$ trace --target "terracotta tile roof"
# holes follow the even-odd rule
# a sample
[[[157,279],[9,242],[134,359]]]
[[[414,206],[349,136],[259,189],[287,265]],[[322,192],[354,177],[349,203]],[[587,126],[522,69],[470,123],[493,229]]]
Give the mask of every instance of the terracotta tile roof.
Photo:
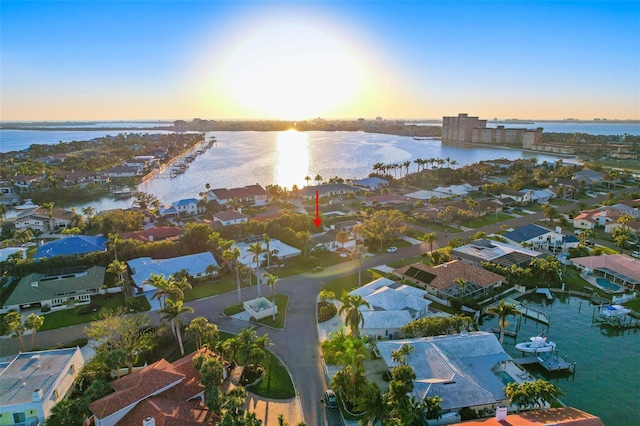
[[[159,392],[163,389],[184,379],[184,375],[177,372],[168,362],[163,359],[123,378],[117,380],[112,383],[115,392],[91,403],[88,408],[99,418],[104,418],[128,406]]]
[[[250,198],[258,196],[266,196],[267,194],[265,189],[259,184],[250,185],[240,188],[234,188],[230,189],[224,188],[212,189],[211,191],[217,199],[223,200],[227,200],[235,198],[242,199]]]
[[[216,213],[213,215],[214,219],[218,219],[220,221],[224,221],[244,219],[248,218],[248,216],[237,211],[233,210],[225,210]]]
[[[440,290],[444,290],[452,286],[457,285],[454,281],[458,278],[464,278],[467,282],[476,284],[483,287],[489,286],[505,279],[505,277],[479,267],[467,264],[458,260],[453,261],[434,267],[426,265],[422,263],[417,263],[399,268],[394,271],[397,275],[402,276],[415,272],[420,276],[428,277],[429,281],[424,283]],[[428,273],[420,275],[420,271]]]
[[[598,417],[572,407],[565,407],[545,410],[540,410],[507,415],[505,420],[499,421],[494,418],[496,417],[453,424],[452,426],[460,425],[465,426],[538,426],[551,425],[578,426],[604,426],[604,422]]]
[[[220,419],[206,408],[199,399],[188,401],[181,401],[161,396],[154,396],[143,401],[136,406],[119,421],[115,424],[124,426],[135,425],[142,425],[145,418],[152,417],[155,421],[155,426],[180,426],[203,425],[214,425],[218,423]]]
[[[221,358],[207,349],[203,348],[174,362],[170,363],[163,359],[136,372],[117,380],[112,383],[115,392],[91,403],[88,408],[97,418],[102,419],[133,404],[138,403],[118,424],[126,425],[131,424],[142,424],[142,422],[136,423],[123,422],[126,418],[144,402],[145,413],[158,405],[150,405],[146,403],[150,400],[156,401],[157,397],[172,402],[171,407],[175,407],[197,396],[203,392],[204,388],[199,382],[200,378],[199,372],[193,367],[193,358],[196,354],[205,353],[214,357]],[[176,418],[176,411],[172,408],[164,411],[168,419]],[[187,422],[158,423],[158,417],[154,416],[157,425],[192,424]],[[193,408],[189,408],[188,412],[194,415]],[[142,419],[146,418],[149,414],[145,414]],[[184,417],[188,419],[192,417]]]

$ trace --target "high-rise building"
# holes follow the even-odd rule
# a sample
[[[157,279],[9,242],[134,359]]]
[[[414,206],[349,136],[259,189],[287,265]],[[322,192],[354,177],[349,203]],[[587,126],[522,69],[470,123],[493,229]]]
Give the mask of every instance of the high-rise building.
[[[447,142],[460,142],[486,144],[519,145],[518,146],[530,149],[535,149],[534,147],[542,142],[542,136],[543,128],[531,129],[507,128],[500,126],[493,128],[487,128],[487,120],[481,120],[477,117],[471,117],[465,113],[461,113],[456,117],[443,117],[442,141]]]

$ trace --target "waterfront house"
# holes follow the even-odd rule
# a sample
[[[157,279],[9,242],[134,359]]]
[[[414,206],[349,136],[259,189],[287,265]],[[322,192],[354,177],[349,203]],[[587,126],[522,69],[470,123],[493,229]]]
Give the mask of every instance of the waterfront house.
[[[89,236],[83,235],[69,235],[56,240],[51,241],[38,247],[33,257],[36,259],[45,258],[50,258],[56,256],[82,256],[89,253],[106,251],[106,246],[108,239],[104,237]]]
[[[526,372],[521,369],[505,351],[494,334],[480,331],[452,335],[407,339],[382,341],[376,342],[377,350],[389,370],[398,365],[394,360],[392,354],[406,344],[413,349],[406,357],[405,362],[416,374],[410,396],[421,402],[428,398],[438,396],[443,399],[440,405],[442,418],[449,419],[449,423],[460,420],[460,411],[465,408],[477,411],[494,408],[499,405],[514,410],[504,392],[506,384],[510,382],[523,383]]]
[[[35,207],[35,208],[23,211],[15,217],[6,221],[10,225],[11,223],[16,230],[23,229],[30,229],[34,231],[46,232],[52,230],[64,229],[68,227],[75,213],[66,209],[53,208],[49,215],[49,210],[43,207]]]
[[[11,176],[11,180],[14,186],[18,192],[27,192],[33,189],[36,185],[44,180],[42,175],[37,176],[33,176],[15,175],[16,176]]]
[[[425,289],[428,293],[440,298],[445,299],[479,295],[487,292],[505,282],[505,277],[479,267],[456,260],[432,267],[419,262],[393,270],[394,274],[405,280]],[[465,283],[464,289],[456,282],[461,278]]]
[[[380,278],[348,293],[352,295],[360,295],[365,301],[369,303],[370,307],[362,306],[358,309],[363,313],[364,322],[360,328],[361,334],[377,338],[388,338],[399,335],[403,326],[411,321],[422,318],[428,315],[428,309],[431,302],[424,298],[425,291],[384,278]]]
[[[547,409],[508,414],[506,409],[503,410],[497,409],[495,416],[487,418],[451,424],[451,426],[503,426],[507,425],[518,426],[547,426],[551,425],[562,426],[604,426],[604,422],[598,417],[573,407],[568,407],[564,407]]]
[[[138,289],[138,293],[146,291],[152,291],[156,288],[147,282],[153,274],[160,275],[166,278],[183,270],[187,272],[188,276],[192,278],[200,278],[208,275],[210,266],[214,267],[213,274],[216,275],[219,266],[211,252],[204,252],[167,259],[153,259],[149,257],[138,258],[126,261],[132,273],[131,278]]]
[[[72,307],[77,304],[89,304],[93,295],[104,293],[104,287],[105,268],[101,266],[94,266],[89,268],[81,267],[44,273],[32,273],[22,278],[4,303],[1,311],[5,313],[11,310],[21,311],[25,309],[39,308],[46,306],[53,308],[59,308]]]
[[[101,172],[73,171],[74,172],[67,173],[64,179],[64,184],[68,186],[78,186],[82,188],[92,184],[106,184],[110,181],[109,176]]]
[[[197,198],[189,198],[187,199],[182,199],[172,203],[172,207],[174,208],[178,215],[188,215],[192,216],[204,212],[204,207],[200,207]]]
[[[235,188],[229,189],[223,188],[213,189],[208,192],[206,197],[208,201],[215,201],[221,204],[227,204],[231,202],[235,199],[239,202],[249,205],[257,205],[259,206],[267,204],[268,200],[268,195],[265,189],[260,185],[256,183],[255,185],[250,185],[240,188]]]
[[[75,379],[84,365],[84,359],[79,347],[72,348],[20,353],[7,363],[0,363],[0,425],[42,425],[50,415],[53,407],[59,402],[64,399],[72,388]]]
[[[618,283],[634,291],[640,287],[640,260],[624,254],[616,254],[612,255],[604,255],[575,258],[571,259],[576,266],[586,275],[597,274],[609,279],[615,283]]]
[[[203,348],[172,363],[162,359],[135,372],[110,383],[115,392],[88,404],[92,414],[88,422],[96,426],[135,425],[149,426],[154,425],[214,425],[218,423],[219,418],[203,404],[205,388],[201,383],[201,374],[193,365],[193,359],[196,355],[203,354],[220,359],[223,363],[223,379],[227,378],[227,372],[230,364],[206,348]]]
[[[388,186],[390,182],[388,180],[376,177],[368,177],[370,178],[359,179],[351,181],[352,185],[357,187],[362,188],[368,191],[373,191]]]
[[[354,186],[341,183],[326,183],[321,185],[307,186],[293,193],[294,196],[306,199],[315,199],[315,195],[317,191],[319,197],[334,197],[359,192],[359,188]]]
[[[112,178],[127,177],[134,177],[142,174],[142,172],[139,168],[123,165],[118,165],[120,166],[115,166],[104,171],[104,174]]]
[[[458,260],[471,265],[478,266],[485,262],[509,268],[513,266],[520,267],[524,267],[529,265],[532,259],[542,256],[542,253],[514,245],[504,243],[488,239],[479,239],[468,244],[451,250],[451,258]]]
[[[226,210],[215,213],[213,216],[213,220],[219,223],[223,226],[238,224],[242,223],[247,222],[248,216],[243,214],[239,211],[233,210]]]

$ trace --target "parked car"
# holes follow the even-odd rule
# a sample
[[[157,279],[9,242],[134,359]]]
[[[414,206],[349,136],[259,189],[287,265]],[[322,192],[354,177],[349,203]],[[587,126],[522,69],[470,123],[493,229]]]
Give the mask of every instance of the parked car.
[[[321,266],[317,266],[312,269],[312,272],[319,272],[323,270],[324,268]]]
[[[397,251],[398,250],[397,247],[393,246],[386,249],[388,250],[385,250],[389,253],[393,253]]]
[[[333,409],[337,409],[338,407],[338,403],[337,398],[334,392],[330,389],[329,389],[325,391],[324,396],[321,400],[321,403],[325,405],[328,408]]]
[[[640,258],[640,251],[632,251],[631,254],[631,256],[636,258]]]

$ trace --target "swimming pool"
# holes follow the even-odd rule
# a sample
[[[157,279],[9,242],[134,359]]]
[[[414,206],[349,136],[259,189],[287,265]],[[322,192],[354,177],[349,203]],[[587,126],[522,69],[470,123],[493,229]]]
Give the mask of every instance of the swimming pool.
[[[604,289],[614,291],[620,291],[621,287],[611,282],[607,279],[603,278],[596,278],[596,282],[598,286],[602,287]]]
[[[509,374],[505,371],[498,371],[494,373],[505,385],[505,386],[509,384],[509,383],[516,382],[516,380]]]

